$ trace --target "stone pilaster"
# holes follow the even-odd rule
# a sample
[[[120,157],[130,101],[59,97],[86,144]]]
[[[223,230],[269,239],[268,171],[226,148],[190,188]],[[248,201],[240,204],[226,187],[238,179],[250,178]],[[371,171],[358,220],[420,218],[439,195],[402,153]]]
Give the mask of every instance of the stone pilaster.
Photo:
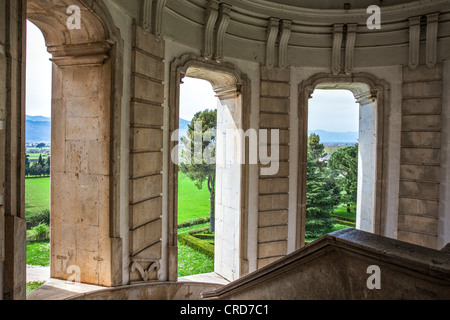
[[[289,192],[289,165],[290,119],[289,115],[290,105],[290,71],[286,68],[275,68],[261,67],[260,125],[260,130],[268,130],[267,149],[267,156],[274,157],[275,145],[279,151],[279,158],[277,162],[266,165],[260,165],[259,189],[258,240],[258,269],[286,255],[287,251]],[[278,165],[278,171],[272,175],[265,175],[263,170],[271,166]],[[279,141],[273,143],[271,137],[275,130],[279,130]],[[260,141],[260,148],[265,148],[267,141]]]
[[[145,34],[140,26],[135,26],[134,32],[132,71],[131,113],[130,144],[130,244],[130,282],[158,280],[158,272],[162,255],[162,205],[163,135],[164,69],[164,41],[151,34]]]

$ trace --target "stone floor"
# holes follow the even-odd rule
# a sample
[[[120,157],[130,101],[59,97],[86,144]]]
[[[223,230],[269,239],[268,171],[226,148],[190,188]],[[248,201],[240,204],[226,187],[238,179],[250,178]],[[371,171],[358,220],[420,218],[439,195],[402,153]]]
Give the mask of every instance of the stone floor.
[[[28,266],[27,267],[27,283],[34,282],[45,282],[50,279],[50,267],[49,267]]]
[[[44,282],[46,283],[26,296],[28,300],[63,300],[80,294],[93,292],[106,288],[97,286],[91,285],[73,283],[62,280],[50,279],[50,273],[49,268],[31,267],[27,267],[27,282]],[[211,273],[195,275],[185,277],[181,277],[177,280],[184,283],[189,282],[202,283],[226,285],[230,282],[216,273]]]

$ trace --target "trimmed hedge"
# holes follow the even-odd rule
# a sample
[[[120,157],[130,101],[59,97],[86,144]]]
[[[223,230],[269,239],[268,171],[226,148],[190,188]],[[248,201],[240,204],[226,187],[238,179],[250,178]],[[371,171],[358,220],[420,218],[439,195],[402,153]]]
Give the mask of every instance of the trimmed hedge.
[[[196,235],[202,233],[207,232],[211,229],[208,227],[204,227],[206,228],[202,228],[188,231],[189,234],[192,235]]]
[[[184,228],[195,225],[203,224],[209,222],[210,222],[210,218],[201,218],[194,220],[185,222],[183,223],[178,224],[178,229]]]
[[[214,258],[214,246],[207,242],[197,238],[189,234],[181,234],[179,235],[178,236],[178,240],[183,244],[192,248],[197,251],[206,255],[212,258]]]

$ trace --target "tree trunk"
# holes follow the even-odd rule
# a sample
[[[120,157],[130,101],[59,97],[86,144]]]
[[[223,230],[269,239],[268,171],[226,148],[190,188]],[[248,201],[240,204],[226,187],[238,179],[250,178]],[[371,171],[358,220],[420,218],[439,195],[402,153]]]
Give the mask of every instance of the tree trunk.
[[[351,213],[350,204],[349,202],[347,205],[347,213]]]
[[[215,175],[208,177],[208,189],[210,193],[210,228],[211,232],[215,232]]]

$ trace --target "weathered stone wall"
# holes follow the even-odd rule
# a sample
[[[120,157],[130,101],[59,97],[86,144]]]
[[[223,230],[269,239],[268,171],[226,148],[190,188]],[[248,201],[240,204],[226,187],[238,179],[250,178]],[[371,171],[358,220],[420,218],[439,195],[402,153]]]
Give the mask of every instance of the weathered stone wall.
[[[109,61],[105,65],[93,66],[85,66],[75,65],[68,67],[53,66],[52,121],[51,227],[51,277],[59,279],[67,279],[69,266],[75,265],[81,269],[81,282],[99,285],[111,285],[111,252],[109,235],[110,217],[110,110],[111,65]]]
[[[7,61],[6,56],[6,30],[5,20],[6,7],[5,9],[6,2],[1,0],[0,5],[0,153],[0,228],[0,300],[3,300],[3,266],[5,259],[5,172],[5,166],[6,158],[5,154],[6,132],[6,65]]]
[[[25,21],[26,1],[7,1],[1,0],[0,5],[0,90],[0,229],[0,262],[3,266],[3,270],[2,293],[4,299],[25,299],[25,238],[26,224],[24,218],[24,190],[25,130],[24,121],[25,117],[24,100],[25,63],[24,59],[25,47]]]
[[[163,139],[164,111],[162,105],[164,101],[164,61],[165,49],[164,42],[151,34],[145,33],[141,27],[135,25],[132,53],[132,60],[130,140],[130,205],[129,209],[130,219],[130,255],[131,265],[130,281],[156,280],[162,253],[162,201]],[[140,267],[151,272],[148,277],[139,271]]]
[[[274,156],[274,146],[279,149],[279,162],[266,165],[260,165],[260,169],[278,165],[279,171],[274,175],[265,175],[260,170],[259,183],[258,246],[258,269],[286,255],[287,251],[289,195],[289,165],[290,119],[289,115],[290,107],[290,70],[286,68],[275,68],[261,67],[260,115],[260,130],[268,130],[269,134],[267,141],[267,157],[259,160],[263,163]],[[277,145],[272,145],[270,134],[272,130],[279,130],[280,141]],[[265,142],[260,140],[260,148],[265,147]]]
[[[272,264],[215,291],[203,293],[204,299],[235,300],[447,300],[450,296],[450,266],[448,253],[427,248],[352,229],[346,229],[328,235]]]
[[[398,239],[436,249],[437,245],[439,204],[439,196],[441,153],[441,139],[449,139],[441,135],[443,80],[442,64],[431,68],[421,64],[417,69],[412,70],[408,67],[403,68],[403,102],[401,154],[400,190],[399,197]]]

